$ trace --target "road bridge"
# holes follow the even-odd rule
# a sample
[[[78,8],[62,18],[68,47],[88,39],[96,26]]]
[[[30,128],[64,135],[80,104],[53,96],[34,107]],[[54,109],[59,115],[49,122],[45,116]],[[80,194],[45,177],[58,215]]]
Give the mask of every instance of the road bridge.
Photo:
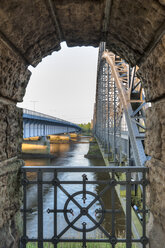
[[[81,130],[81,128],[77,125],[73,123],[63,120],[59,118],[48,115],[34,111],[26,109],[23,109],[23,138],[26,138],[38,136],[45,136],[53,134],[58,134],[67,133],[80,132]]]

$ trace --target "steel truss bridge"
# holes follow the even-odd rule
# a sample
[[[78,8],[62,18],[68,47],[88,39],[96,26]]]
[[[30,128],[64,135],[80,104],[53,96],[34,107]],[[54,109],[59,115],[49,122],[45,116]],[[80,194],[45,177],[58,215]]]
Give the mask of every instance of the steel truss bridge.
[[[26,248],[29,242],[37,243],[37,248],[44,248],[45,242],[51,244],[53,248],[58,248],[61,243],[81,243],[83,248],[91,247],[91,243],[105,243],[109,245],[113,248],[117,247],[121,243],[127,248],[131,248],[136,244],[138,248],[146,248],[148,244],[148,239],[146,235],[146,216],[148,212],[146,205],[146,187],[148,183],[147,176],[148,170],[145,166],[147,157],[144,151],[145,123],[145,109],[147,105],[144,99],[144,94],[141,81],[137,77],[137,67],[132,68],[121,58],[106,50],[106,43],[101,43],[99,49],[97,76],[96,100],[94,109],[93,130],[95,136],[100,146],[109,159],[107,166],[93,166],[89,167],[71,166],[48,166],[44,167],[38,166],[34,167],[26,166],[22,167],[22,184],[24,193],[22,210],[23,220],[23,234],[20,243],[20,248]],[[123,236],[119,236],[116,232],[116,215],[120,213],[121,209],[116,209],[116,192],[119,197],[121,187],[125,189],[125,195],[123,200],[120,199],[125,213],[125,232]],[[37,211],[37,237],[28,237],[27,222],[27,213],[32,215],[34,211]],[[35,186],[37,190],[37,209],[27,209],[27,196],[30,185]],[[50,124],[47,117],[36,117],[35,115],[31,118],[34,123],[39,121],[43,121],[50,126],[58,123],[61,128],[79,128],[72,124],[60,122],[60,120],[52,119]],[[53,194],[53,207],[45,209],[43,203],[45,186],[50,184]],[[136,214],[132,208],[132,192],[137,187],[141,188],[141,204]],[[44,236],[44,218],[45,214],[50,215],[53,221],[52,230],[53,235],[49,238]],[[109,180],[88,180],[88,174],[94,172],[109,173]],[[111,209],[105,209],[102,197],[107,190],[109,192],[111,200]],[[65,180],[60,180],[59,173],[76,173],[75,181],[71,180],[68,174]],[[93,185],[102,185],[102,190],[98,195],[91,192],[89,188]],[[58,208],[59,195],[59,191],[67,196],[62,208]],[[78,238],[74,237],[64,237],[69,229],[79,232]],[[109,216],[109,223],[111,227],[107,230],[103,225],[105,214]],[[64,216],[65,224],[62,230],[58,230],[58,224],[61,216]],[[96,237],[90,236],[90,232],[97,230],[102,233],[101,237]],[[72,192],[68,192],[67,184],[73,185]],[[24,120],[28,121],[29,115],[24,112]],[[35,179],[31,180],[29,176],[31,172],[35,175]],[[139,214],[141,215],[141,219],[136,219],[136,224],[133,219]],[[42,128],[42,136],[46,133],[47,128]],[[53,176],[48,180],[46,176],[49,172]],[[77,191],[76,188],[79,183],[81,189]],[[124,162],[126,166],[119,166]],[[28,132],[29,125],[25,130]]]
[[[47,115],[34,111],[29,110],[27,109],[23,109],[23,138],[26,138],[38,136],[42,136],[44,137],[48,135],[55,134],[69,133],[76,132],[80,132],[81,130],[81,128],[77,125],[73,123],[54,117]]]
[[[144,166],[147,159],[144,149],[145,125],[145,109],[148,105],[145,101],[142,83],[137,77],[137,72],[138,68],[129,66],[124,60],[107,50],[104,42],[100,44],[99,52],[97,74],[97,78],[96,99],[94,109],[93,125],[94,134],[107,154],[112,158],[114,162],[122,163],[123,159],[123,155],[127,155],[127,165]]]

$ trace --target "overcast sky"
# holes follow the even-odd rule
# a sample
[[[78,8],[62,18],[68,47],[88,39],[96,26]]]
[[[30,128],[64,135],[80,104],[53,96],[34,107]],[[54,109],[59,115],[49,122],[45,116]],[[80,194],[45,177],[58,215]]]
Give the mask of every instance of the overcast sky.
[[[65,43],[61,43],[62,49],[58,52],[54,52],[51,56],[47,56],[36,68],[30,66],[29,69],[33,72],[27,88],[23,103],[17,105],[20,107],[26,108],[54,116],[76,123],[86,123],[92,120],[93,113],[93,109],[95,97],[96,83],[96,75],[97,63],[98,49],[91,47],[80,47],[68,48]]]

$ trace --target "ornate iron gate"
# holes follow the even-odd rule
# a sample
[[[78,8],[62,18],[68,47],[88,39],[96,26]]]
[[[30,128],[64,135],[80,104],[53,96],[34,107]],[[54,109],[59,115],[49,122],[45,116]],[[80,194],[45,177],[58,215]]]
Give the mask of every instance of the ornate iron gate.
[[[24,166],[22,169],[23,176],[22,181],[24,197],[23,198],[23,207],[22,211],[23,219],[23,235],[21,238],[21,248],[25,248],[29,242],[37,242],[39,248],[43,248],[45,242],[52,243],[56,248],[62,242],[81,242],[83,248],[88,247],[88,243],[93,242],[103,242],[111,244],[112,248],[117,246],[115,245],[119,243],[125,243],[127,248],[131,248],[133,243],[141,244],[141,247],[146,247],[148,240],[146,236],[146,215],[147,211],[145,201],[146,203],[146,187],[148,182],[146,178],[147,168],[143,167],[108,167],[102,166],[80,167],[71,167],[67,166],[59,167],[55,166],[39,167],[32,167]],[[37,190],[36,194],[37,200],[38,228],[38,234],[36,238],[29,238],[27,235],[27,228],[26,224],[27,220],[27,213],[33,213],[33,209],[27,207],[27,188],[30,185],[36,185]],[[142,215],[141,222],[142,235],[138,239],[133,238],[132,231],[132,213],[131,192],[134,185],[140,185],[142,192],[142,207],[138,212]],[[47,214],[53,216],[53,236],[49,238],[44,237],[43,228],[44,224],[43,217],[43,197],[44,185],[49,185],[52,187],[54,196],[54,207],[46,209]],[[120,186],[125,187],[126,196],[125,197],[125,237],[117,237],[115,231],[116,214],[120,214],[120,209],[115,209],[115,188],[120,187]],[[110,176],[108,180],[88,180],[87,174],[90,172],[109,173]],[[111,192],[111,209],[105,209],[103,200],[102,199],[103,194],[110,189]],[[78,173],[75,180],[59,180],[59,173],[67,173]],[[73,229],[77,231],[81,234],[81,238],[75,238],[74,237],[66,238],[62,237],[69,229]],[[110,230],[106,230],[102,225],[106,213],[111,214],[111,226]],[[98,195],[90,191],[90,185],[96,184],[100,184],[104,185],[103,190]],[[97,229],[104,234],[104,238],[88,238],[86,234]],[[59,201],[58,191],[64,192],[62,193],[66,195],[66,200],[62,209],[58,209],[58,199]],[[66,224],[63,230],[58,231],[58,216],[63,214]],[[72,193],[68,192],[67,187],[69,184],[73,185],[73,189]],[[48,180],[45,177],[45,173],[52,173],[52,178]],[[76,191],[76,185],[81,185],[81,190]],[[141,173],[141,179],[135,176],[137,173]],[[81,221],[85,215],[86,221]],[[94,212],[90,212],[91,208],[94,208]],[[77,180],[80,175],[81,175],[81,180]],[[33,173],[33,179],[31,177],[30,173]],[[74,207],[70,208],[71,202]],[[137,178],[137,180],[133,180],[133,178]]]

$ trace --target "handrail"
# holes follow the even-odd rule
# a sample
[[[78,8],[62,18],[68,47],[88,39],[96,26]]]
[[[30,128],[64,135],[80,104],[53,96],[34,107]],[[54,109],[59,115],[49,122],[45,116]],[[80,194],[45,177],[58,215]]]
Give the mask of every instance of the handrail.
[[[149,169],[147,167],[135,166],[125,166],[121,167],[113,166],[24,166],[20,168],[22,169],[20,170],[28,172],[33,171],[37,171],[41,170],[44,172],[55,172],[53,171],[62,172],[148,172]],[[114,164],[113,162],[112,164]]]
[[[64,120],[56,117],[45,114],[44,114],[40,112],[35,111],[24,108],[23,109],[23,114],[27,114],[33,116],[37,116],[50,119],[53,120],[55,120],[66,124],[78,126],[80,128],[77,124]]]

